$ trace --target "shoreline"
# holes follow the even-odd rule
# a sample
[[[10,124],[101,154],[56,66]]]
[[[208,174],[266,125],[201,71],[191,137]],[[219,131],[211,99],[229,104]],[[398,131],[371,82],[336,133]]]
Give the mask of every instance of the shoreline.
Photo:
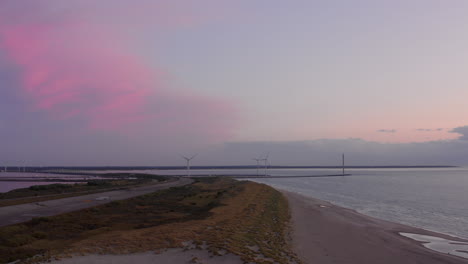
[[[411,264],[415,263],[434,264],[459,264],[468,263],[468,240],[419,228],[375,218],[322,200],[263,184],[251,182],[249,191],[228,198],[233,209],[245,214],[252,220],[255,215],[262,218],[251,223],[264,223],[259,226],[249,227],[244,221],[235,221],[234,226],[226,226],[224,236],[233,230],[239,230],[245,227],[260,234],[285,234],[281,241],[289,250],[289,261],[283,263],[299,263],[341,264]],[[235,264],[245,262],[240,259],[239,249],[246,249],[242,245],[219,251],[208,251],[206,247],[202,248],[194,247],[192,242],[196,240],[192,228],[195,222],[191,222],[188,226],[191,232],[174,233],[175,237],[164,231],[174,241],[178,240],[179,235],[188,235],[180,237],[183,247],[176,243],[171,246],[165,245],[161,251],[156,247],[150,246],[143,248],[141,242],[149,238],[144,235],[153,232],[152,238],[161,235],[166,225],[149,226],[145,229],[132,229],[106,234],[99,238],[76,244],[77,253],[82,254],[86,252],[86,256],[74,255],[68,252],[70,258],[62,259],[53,263],[126,263],[130,262],[151,263],[158,261],[177,263],[186,263],[191,259],[197,263],[224,263]],[[276,241],[274,237],[260,237],[256,246],[247,246],[247,251],[263,260],[274,260],[265,257],[260,245],[266,250],[273,250],[271,256],[278,257],[277,252],[282,251],[277,247],[272,247],[271,241]],[[215,207],[212,215],[204,220],[208,227],[202,233],[209,232],[220,221],[227,215],[227,207]],[[275,219],[265,228],[265,223],[280,216],[283,229],[272,233]],[[436,251],[442,247],[456,248],[460,255],[456,256]],[[283,210],[269,211],[264,209],[281,203]],[[276,196],[264,196],[265,192],[253,191],[260,186]],[[219,241],[215,239],[212,246],[221,241],[217,248],[223,249],[226,241],[232,241],[228,239]],[[202,196],[183,196],[192,204]],[[263,198],[269,197],[264,203],[257,204],[260,199],[254,193],[263,194]],[[100,245],[101,249],[109,247],[109,251],[95,250],[96,245]],[[425,241],[432,238],[432,250]],[[220,237],[216,228],[213,232],[218,239]],[[200,240],[209,241],[211,237],[206,237]],[[142,208],[136,207],[137,213]],[[178,227],[169,229],[182,230]],[[220,259],[217,252],[222,252]],[[133,242],[132,237],[138,238]],[[216,194],[216,189],[211,191]],[[115,242],[107,244],[111,240]],[[188,247],[183,243],[189,243]]]
[[[429,236],[446,239],[456,242],[468,242],[467,240],[435,232],[375,218],[359,213],[354,210],[341,207],[328,202],[279,189],[288,200],[291,214],[291,237],[294,250],[305,263],[316,263],[325,264],[330,263],[369,264],[373,263],[389,264],[396,263],[403,264],[417,263],[434,264],[438,263],[451,264],[468,263],[468,259],[442,253],[426,248],[423,243],[404,236],[399,233],[409,233]]]

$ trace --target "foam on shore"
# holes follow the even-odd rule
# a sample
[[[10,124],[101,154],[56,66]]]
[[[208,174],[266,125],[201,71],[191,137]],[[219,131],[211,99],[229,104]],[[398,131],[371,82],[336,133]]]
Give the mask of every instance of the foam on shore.
[[[439,252],[447,254],[454,255],[464,258],[468,259],[468,243],[464,242],[450,240],[438,237],[411,233],[400,232],[399,234],[405,237],[407,237],[422,243],[427,248]]]

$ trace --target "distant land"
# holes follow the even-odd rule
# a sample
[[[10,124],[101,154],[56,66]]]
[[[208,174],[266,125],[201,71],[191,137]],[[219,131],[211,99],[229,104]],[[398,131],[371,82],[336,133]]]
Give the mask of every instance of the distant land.
[[[90,170],[166,170],[183,170],[187,168],[184,166],[58,166],[36,167],[33,166],[29,167],[24,167],[25,172],[40,172],[62,170],[79,170],[83,171]],[[446,165],[412,165],[408,166],[396,165],[383,165],[381,166],[344,166],[348,169],[390,169],[394,168],[396,169],[403,168],[401,169],[409,168],[407,169],[416,168],[456,168],[460,166]],[[227,169],[256,169],[257,165],[241,165],[237,166],[191,166],[191,170]],[[268,166],[269,169],[341,169],[343,166]],[[23,171],[23,167],[11,166],[7,167],[8,172],[16,172]],[[265,167],[263,164],[258,167]],[[0,170],[2,170],[3,166],[0,166]]]

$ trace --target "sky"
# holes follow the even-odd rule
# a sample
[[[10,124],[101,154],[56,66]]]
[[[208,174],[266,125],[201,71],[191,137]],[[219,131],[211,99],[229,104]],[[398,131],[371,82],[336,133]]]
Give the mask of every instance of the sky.
[[[297,0],[291,1],[241,0],[237,1],[215,0],[99,0],[1,0],[0,5],[0,164],[12,165],[107,166],[144,166],[183,165],[180,155],[198,154],[193,165],[250,165],[256,163],[251,159],[270,153],[271,165],[335,165],[344,151],[352,165],[468,165],[468,77],[468,36],[466,32],[468,2],[463,0],[369,0],[341,1]]]

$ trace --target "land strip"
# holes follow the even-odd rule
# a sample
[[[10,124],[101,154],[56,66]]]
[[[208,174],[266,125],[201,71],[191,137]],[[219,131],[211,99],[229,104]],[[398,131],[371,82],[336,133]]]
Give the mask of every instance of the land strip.
[[[151,184],[147,186],[136,187],[120,190],[83,195],[60,199],[50,200],[45,201],[2,207],[0,211],[0,226],[4,226],[28,221],[35,217],[45,217],[78,210],[91,207],[98,205],[142,195],[160,190],[183,185],[190,184],[193,180],[187,178],[183,178],[176,181],[157,184]]]
[[[122,189],[133,187],[144,186],[158,182],[171,181],[177,180],[177,177],[169,177],[145,174],[125,173],[106,173],[108,174],[92,175],[100,178],[91,178],[83,182],[72,184],[70,183],[66,184],[69,180],[54,180],[58,183],[53,183],[46,185],[36,185],[25,188],[15,189],[4,193],[0,193],[0,207],[22,204],[29,203],[34,203],[49,200],[65,198],[83,195]]]
[[[235,174],[199,174],[191,176],[191,178],[201,178],[222,177],[228,177],[236,179],[244,179],[265,178],[298,178],[329,177],[341,177],[352,176],[352,174],[346,174],[338,174],[316,175],[274,175],[242,174],[243,175]],[[160,175],[163,176],[169,177],[168,176],[186,177],[188,176],[182,175]]]
[[[331,174],[327,175],[282,175],[274,175],[276,176],[268,175],[263,175],[265,176],[257,175],[247,175],[235,176],[232,178],[302,178],[327,177],[343,177],[350,176],[353,174]]]
[[[113,261],[121,258],[114,256],[120,254],[132,254],[130,258],[126,255],[121,259],[133,259],[139,263],[153,263],[156,258],[154,253],[163,253],[162,256],[171,257],[171,263],[300,263],[290,249],[287,239],[289,213],[287,200],[280,192],[266,185],[223,178],[202,178],[191,184],[151,193],[125,200],[117,201],[87,209],[50,217],[38,217],[22,224],[0,227],[0,263],[19,260],[23,263],[27,263],[87,255],[83,263],[99,263]],[[135,253],[144,254],[145,258],[141,259]],[[175,252],[183,252],[191,254],[180,254]]]
[[[128,180],[121,181],[123,180],[111,181],[110,185],[96,186],[99,188],[94,188],[88,184],[61,184],[39,185],[35,185],[28,188],[18,189],[5,193],[0,193],[0,207],[31,203],[36,203],[46,201],[78,196],[82,196],[88,194],[100,193],[121,190],[125,190],[131,188],[146,186],[154,184],[159,184],[165,182],[173,182],[179,179],[176,177],[165,177],[165,180],[153,180],[141,182],[142,181]],[[22,195],[17,198],[3,198],[14,192],[18,192]],[[57,194],[48,194],[47,190],[43,191],[42,189],[56,189]],[[109,182],[106,180],[96,180],[95,182]],[[119,184],[124,181],[126,183]],[[37,189],[41,190],[36,192]],[[59,186],[56,188],[53,186]]]

